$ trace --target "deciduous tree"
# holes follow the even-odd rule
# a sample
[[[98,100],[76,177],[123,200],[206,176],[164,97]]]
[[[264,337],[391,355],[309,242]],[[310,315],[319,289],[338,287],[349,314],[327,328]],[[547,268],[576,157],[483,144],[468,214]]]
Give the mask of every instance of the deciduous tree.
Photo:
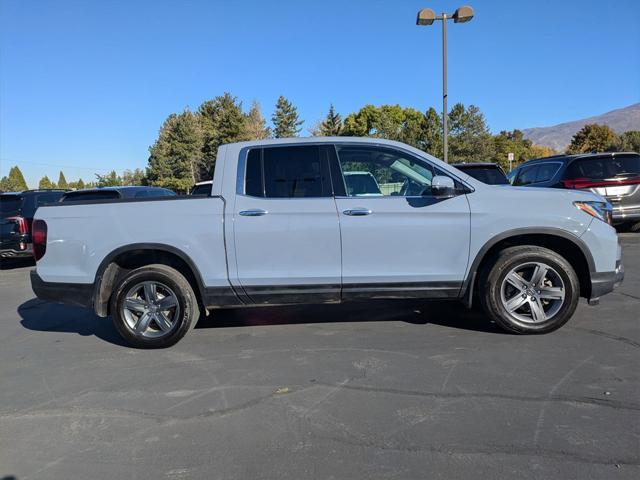
[[[587,124],[575,134],[566,152],[571,154],[593,152],[601,152],[617,150],[620,144],[620,139],[611,128],[605,125],[595,124]]]
[[[620,151],[630,151],[640,153],[640,131],[636,130],[634,131],[628,131],[623,133],[620,137]]]
[[[97,182],[98,187],[103,187],[118,186],[123,185],[122,178],[117,174],[115,170],[113,170],[106,175],[95,174]]]
[[[260,106],[258,102],[254,100],[249,111],[245,116],[245,127],[247,140],[258,140],[268,138],[271,134],[270,129],[266,126],[266,122],[261,112]]]

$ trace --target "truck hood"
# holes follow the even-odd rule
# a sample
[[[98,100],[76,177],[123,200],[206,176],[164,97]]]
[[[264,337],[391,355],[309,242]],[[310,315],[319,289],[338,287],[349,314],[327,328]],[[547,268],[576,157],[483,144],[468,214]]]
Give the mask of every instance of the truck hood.
[[[607,200],[602,196],[589,191],[581,190],[560,189],[552,188],[544,188],[520,186],[503,186],[497,185],[495,186],[491,186],[491,188],[502,190],[508,194],[512,194],[518,192],[531,198],[539,198],[544,197],[545,199],[556,198],[560,201],[563,199],[568,202],[577,201],[591,201],[606,202]]]

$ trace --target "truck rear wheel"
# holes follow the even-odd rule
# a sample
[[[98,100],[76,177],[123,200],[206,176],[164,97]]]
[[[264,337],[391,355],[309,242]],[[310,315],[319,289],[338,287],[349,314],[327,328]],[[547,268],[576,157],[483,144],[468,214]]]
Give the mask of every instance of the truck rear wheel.
[[[166,265],[154,264],[132,270],[118,284],[111,298],[110,308],[115,327],[121,335],[130,345],[141,348],[162,348],[174,345],[189,331],[195,326],[200,314],[197,299],[190,284],[180,272]]]
[[[578,303],[580,290],[579,281],[573,268],[563,257],[548,249],[535,246],[517,246],[504,249],[498,253],[493,263],[487,266],[480,278],[480,299],[484,310],[499,326],[508,331],[521,334],[550,332],[564,325],[574,313]]]

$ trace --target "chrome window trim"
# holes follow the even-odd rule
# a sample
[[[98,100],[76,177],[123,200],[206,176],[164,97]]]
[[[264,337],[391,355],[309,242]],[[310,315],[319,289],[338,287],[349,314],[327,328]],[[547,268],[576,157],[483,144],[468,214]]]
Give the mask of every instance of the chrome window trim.
[[[399,151],[415,159],[419,162],[426,163],[431,169],[443,171],[443,169],[426,158],[422,158],[410,150],[394,145],[390,145],[378,143],[353,141],[343,142],[322,141],[301,143],[294,140],[292,142],[282,143],[275,145],[255,145],[244,147],[240,150],[236,178],[236,195],[252,198],[267,200],[299,199],[297,200],[310,199],[341,198],[361,198],[359,197],[339,197],[334,195],[317,197],[257,197],[245,194],[245,179],[246,163],[249,150],[256,148],[273,148],[297,146],[324,146],[333,147],[337,155],[337,146],[357,146],[386,148]],[[475,191],[475,188],[456,174],[445,170],[444,173],[462,184],[468,190],[467,194]],[[399,198],[429,198],[424,196],[405,196]],[[387,198],[391,196],[372,197],[370,198]],[[344,182],[344,176],[341,170],[340,173]],[[332,190],[335,189],[332,182]],[[332,177],[329,181],[333,182]],[[340,163],[338,156],[338,165]]]

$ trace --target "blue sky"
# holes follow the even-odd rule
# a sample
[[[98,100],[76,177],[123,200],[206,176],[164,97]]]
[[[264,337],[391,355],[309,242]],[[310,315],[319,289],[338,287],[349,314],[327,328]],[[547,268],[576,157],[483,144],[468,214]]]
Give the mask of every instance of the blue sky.
[[[366,104],[396,103],[421,109],[441,105],[441,36],[439,23],[431,27],[415,27],[415,14],[423,6],[449,12],[464,3],[445,0],[281,0],[277,1],[97,0],[0,0],[0,175],[5,175],[14,163],[20,166],[32,187],[44,173],[55,179],[62,167],[68,180],[93,178],[93,173],[146,166],[149,148],[166,116],[230,90],[248,106],[255,97],[268,119],[278,95],[283,94],[296,104],[307,128],[326,113],[330,102],[344,115]],[[640,3],[636,0],[600,1],[469,0],[477,15],[469,24],[449,24],[449,103],[477,104],[486,115],[491,131],[549,125],[596,114],[640,101]]]

